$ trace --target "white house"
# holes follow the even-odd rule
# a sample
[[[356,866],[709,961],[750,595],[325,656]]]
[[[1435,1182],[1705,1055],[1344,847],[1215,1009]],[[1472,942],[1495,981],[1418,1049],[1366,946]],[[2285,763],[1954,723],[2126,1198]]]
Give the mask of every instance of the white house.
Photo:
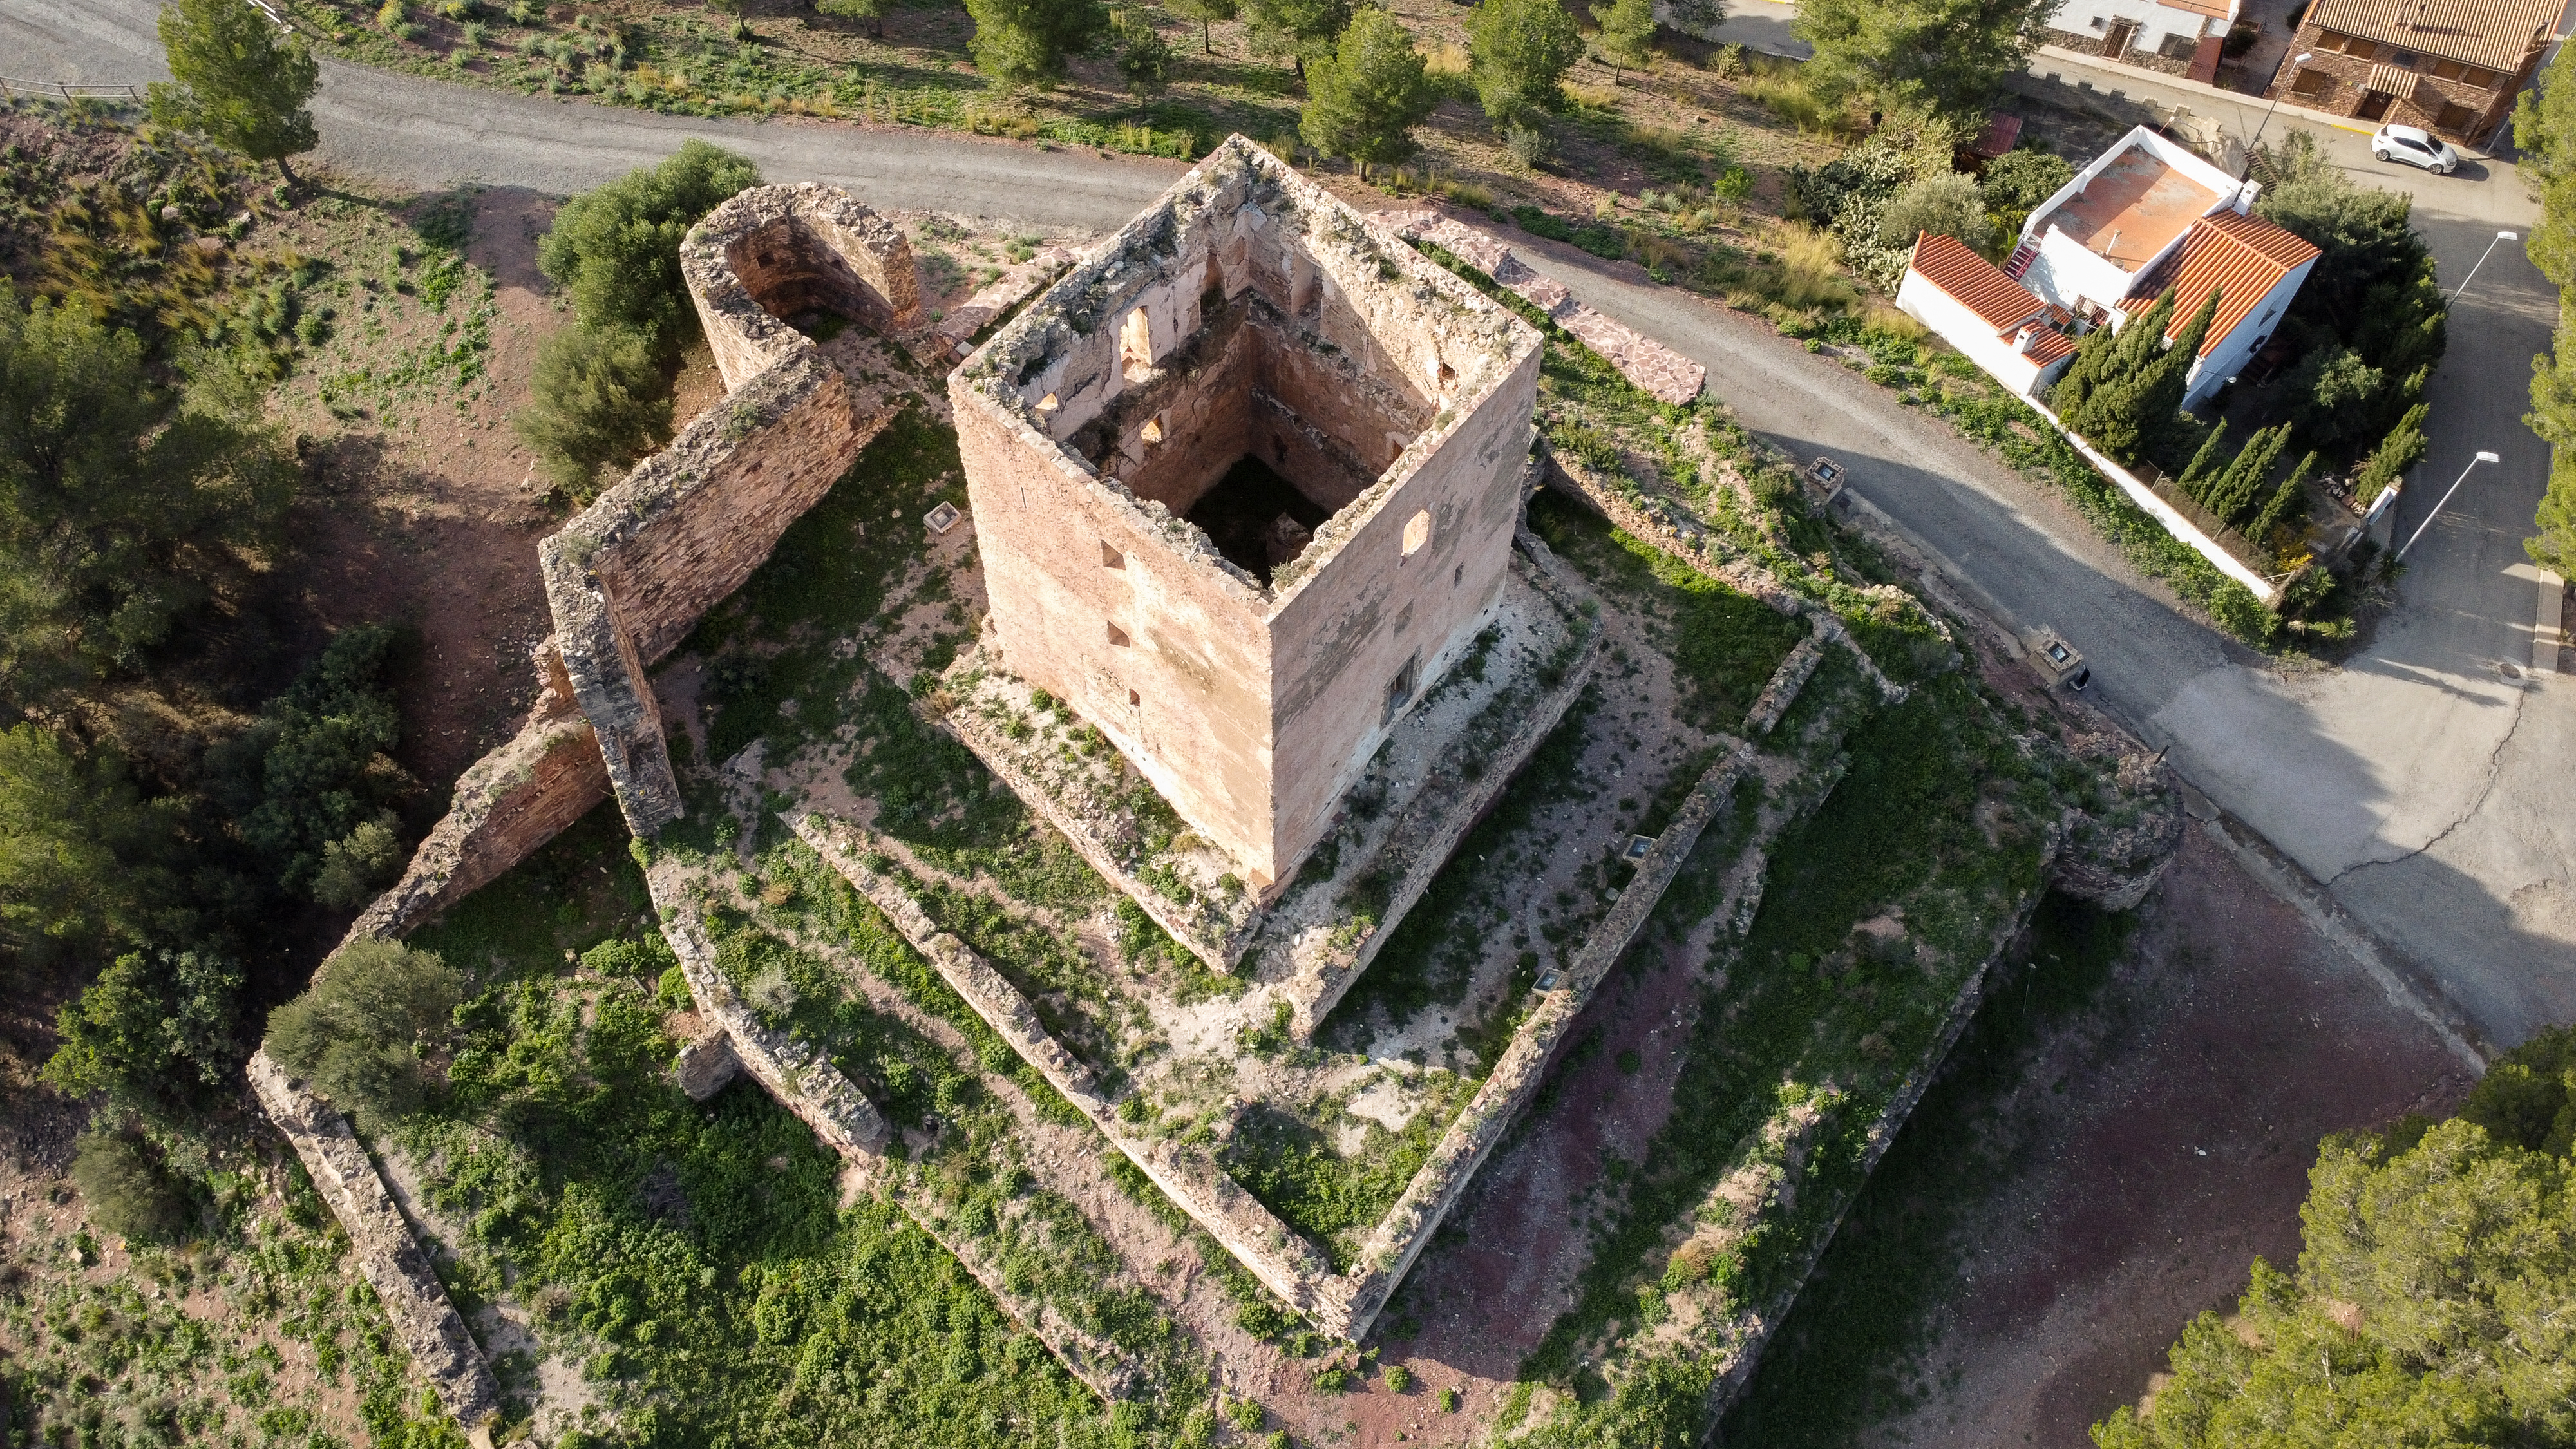
[[[2249,212],[2261,185],[2235,178],[2169,140],[2139,126],[2032,212],[2004,272],[2040,298],[2081,319],[2118,328],[2171,287],[2178,301],[2168,335],[2179,330],[2214,289],[2220,303],[2188,382],[2184,404],[2195,404],[2239,372],[2269,337],[2320,254],[2314,246]]]
[[[2209,82],[2214,80],[2225,36],[2239,15],[2239,0],[2066,0],[2047,21],[2046,41],[2083,54],[2096,54],[2113,61]]]
[[[2021,396],[2032,397],[2058,377],[2076,347],[2062,329],[2069,318],[1953,237],[1925,232],[1919,238],[1895,300],[1899,308],[1934,331],[1981,368]]]

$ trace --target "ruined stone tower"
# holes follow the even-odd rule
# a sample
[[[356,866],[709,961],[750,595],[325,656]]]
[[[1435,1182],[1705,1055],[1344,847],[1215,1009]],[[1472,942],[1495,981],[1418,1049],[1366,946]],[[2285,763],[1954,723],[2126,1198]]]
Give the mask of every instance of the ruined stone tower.
[[[1009,670],[1068,701],[1113,742],[1194,828],[1230,855],[1256,890],[1279,882],[1326,831],[1336,804],[1402,713],[1458,658],[1504,583],[1542,343],[1531,328],[1239,135],[1226,143],[999,332],[949,379],[997,645]]]

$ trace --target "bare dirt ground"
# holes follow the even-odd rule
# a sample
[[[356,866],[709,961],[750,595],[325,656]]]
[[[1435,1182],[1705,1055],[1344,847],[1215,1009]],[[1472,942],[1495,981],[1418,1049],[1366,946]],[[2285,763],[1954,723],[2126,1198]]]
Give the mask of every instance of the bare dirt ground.
[[[2229,1310],[2255,1255],[2287,1268],[2299,1252],[2298,1211],[2319,1136],[2378,1125],[2406,1112],[2447,1112],[2472,1079],[2426,1028],[2242,867],[2206,825],[2192,823],[2177,862],[2145,907],[2139,934],[2096,1010],[2047,1041],[2018,1089],[1992,1108],[1993,1130],[2026,1134],[2017,1168],[1973,1215],[1957,1289],[1935,1317],[1928,1375],[1939,1387],[1925,1405],[1872,1435],[1873,1444],[2085,1446],[2089,1424],[2142,1394],[2186,1320],[2205,1309]]]
[[[536,243],[550,225],[556,201],[524,191],[494,190],[475,195],[467,260],[490,275],[494,308],[484,387],[468,400],[429,385],[404,413],[345,425],[327,412],[315,393],[330,369],[384,364],[384,357],[359,350],[354,326],[342,326],[350,351],[299,371],[283,392],[285,415],[309,437],[306,494],[292,524],[305,605],[324,629],[395,619],[417,630],[420,645],[396,683],[405,710],[405,762],[443,804],[443,784],[506,733],[535,694],[528,650],[548,631],[535,545],[557,520],[530,452],[508,428],[508,413],[525,399],[537,347],[564,319],[535,265]],[[403,345],[428,319],[398,319],[378,353]],[[329,256],[325,227],[308,223],[317,234],[296,239]]]

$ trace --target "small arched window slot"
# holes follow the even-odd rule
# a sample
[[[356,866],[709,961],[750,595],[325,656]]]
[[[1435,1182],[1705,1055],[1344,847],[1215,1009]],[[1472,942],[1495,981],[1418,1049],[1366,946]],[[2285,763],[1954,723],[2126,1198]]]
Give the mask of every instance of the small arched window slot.
[[[1447,387],[1456,381],[1457,374],[1455,368],[1443,361],[1435,360],[1434,371],[1434,381],[1438,386]]]
[[[1148,419],[1141,431],[1142,441],[1148,445],[1159,444],[1165,436],[1160,417]]]
[[[1426,509],[1416,512],[1405,525],[1402,538],[1402,557],[1409,559],[1427,545],[1431,534],[1431,517]]]
[[[1103,541],[1100,546],[1102,567],[1123,570],[1126,566],[1126,558],[1120,551]]]
[[[1141,707],[1141,697],[1138,691],[1131,689],[1128,693],[1128,700],[1131,707]]]
[[[1129,647],[1131,643],[1129,635],[1113,622],[1106,625],[1106,636],[1108,644],[1113,647]]]
[[[1035,410],[1041,413],[1052,413],[1060,409],[1061,403],[1057,394],[1050,392],[1043,397],[1035,406]]]

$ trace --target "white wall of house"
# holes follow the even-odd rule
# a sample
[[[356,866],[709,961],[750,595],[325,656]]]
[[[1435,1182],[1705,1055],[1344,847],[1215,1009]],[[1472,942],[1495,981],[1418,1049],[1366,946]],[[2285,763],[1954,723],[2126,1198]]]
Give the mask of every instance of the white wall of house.
[[[2039,240],[2038,249],[2020,280],[2036,295],[2074,314],[2089,305],[2114,306],[2126,293],[2133,279],[2131,273],[2052,226]]]
[[[2068,359],[2061,359],[2059,365],[2043,370],[2035,359],[2016,350],[2013,336],[1999,336],[1992,324],[1909,268],[1902,280],[1896,300],[1898,308],[1918,320],[2017,395],[2029,398],[2045,379],[2052,379]]]
[[[2107,39],[2113,26],[2124,21],[2136,28],[2129,48],[2159,53],[2169,37],[2179,37],[2183,43],[2169,59],[2188,63],[2200,37],[2223,36],[2239,11],[2237,0],[2231,0],[2227,17],[2214,18],[2156,3],[2152,0],[2066,0],[2047,23],[2053,29]]]
[[[2250,364],[2256,350],[2277,330],[2292,300],[2316,262],[2314,258],[2282,275],[2262,300],[2234,329],[2196,363],[2188,381],[2184,406],[2194,406]]]

